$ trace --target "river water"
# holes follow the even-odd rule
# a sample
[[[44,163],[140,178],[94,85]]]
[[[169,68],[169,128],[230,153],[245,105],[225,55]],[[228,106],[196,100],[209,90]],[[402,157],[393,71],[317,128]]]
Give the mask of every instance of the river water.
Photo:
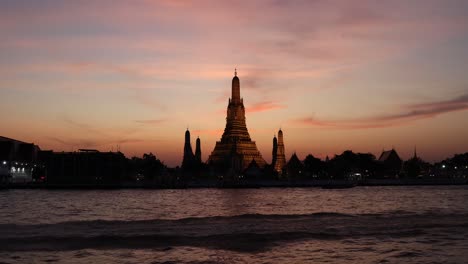
[[[314,188],[209,189],[160,190],[0,190],[0,263],[468,263],[468,186],[401,186],[397,187],[360,187],[338,190]]]

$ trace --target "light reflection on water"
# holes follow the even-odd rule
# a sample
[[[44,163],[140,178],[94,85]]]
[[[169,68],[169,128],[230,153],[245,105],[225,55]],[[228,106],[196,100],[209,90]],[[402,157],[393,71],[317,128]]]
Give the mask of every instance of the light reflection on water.
[[[13,263],[47,262],[88,263],[326,263],[464,263],[468,256],[468,186],[407,187],[361,187],[339,190],[328,190],[317,188],[212,189],[162,190],[10,190],[0,192],[0,240],[6,243],[15,239],[20,242],[15,250],[5,251],[0,250],[0,262]],[[21,244],[34,245],[27,236],[32,234],[47,242],[48,236],[63,236],[73,242],[76,235],[82,233],[88,236],[114,234],[122,241],[128,237],[135,240],[108,248],[80,245],[65,249],[51,242],[48,250],[23,250]],[[167,242],[151,241],[134,246],[140,235],[149,235],[163,233],[184,238],[185,242]],[[297,239],[285,239],[284,232]],[[39,224],[48,224],[47,232]],[[340,214],[316,214],[324,212],[335,212]],[[205,235],[213,235],[219,238],[204,238]],[[250,233],[259,235],[251,240]],[[225,218],[210,218],[223,215]],[[101,223],[92,220],[107,220]],[[144,223],[139,220],[153,220]]]
[[[319,212],[336,212],[350,214],[363,214],[402,211],[413,213],[421,213],[432,211],[451,213],[468,212],[468,186],[407,187],[359,187],[341,190],[328,190],[317,188],[273,188],[251,189],[193,189],[171,190],[33,190],[10,190],[0,192],[0,224],[11,223],[21,224],[54,223],[68,221],[95,220],[120,220],[177,219],[191,217],[228,216],[247,214],[309,214]]]

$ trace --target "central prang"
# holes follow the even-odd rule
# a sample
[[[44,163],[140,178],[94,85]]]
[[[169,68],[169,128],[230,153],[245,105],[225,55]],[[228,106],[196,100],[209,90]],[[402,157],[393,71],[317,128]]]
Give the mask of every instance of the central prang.
[[[247,168],[252,161],[262,169],[266,163],[262,157],[256,146],[255,141],[252,141],[248,132],[246,124],[245,111],[243,100],[240,96],[240,81],[237,75],[237,71],[235,71],[235,75],[232,80],[232,95],[228,102],[226,122],[226,126],[220,141],[217,141],[213,151],[209,157],[208,162],[210,165],[220,169],[225,168],[230,168],[236,172],[240,172]]]

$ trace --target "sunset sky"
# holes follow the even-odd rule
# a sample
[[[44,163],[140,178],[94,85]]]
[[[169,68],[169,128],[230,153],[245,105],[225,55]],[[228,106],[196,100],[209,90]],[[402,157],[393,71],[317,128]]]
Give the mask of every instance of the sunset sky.
[[[187,125],[191,131],[193,148],[197,135],[201,138],[203,160],[207,159],[223,132],[232,77],[236,66],[247,113],[247,127],[265,159],[271,161],[272,138],[279,128],[283,129],[287,159],[295,151],[302,160],[309,153],[321,158],[350,149],[356,152],[371,152],[378,157],[383,149],[395,148],[405,160],[411,155],[416,145],[419,156],[428,161],[437,161],[468,150],[468,1],[437,0],[405,1],[239,1],[91,1],[0,0],[0,135],[38,144],[43,149],[70,151],[82,148],[93,148],[103,151],[116,150],[117,146],[129,157],[151,152],[170,166],[181,165],[184,135]]]

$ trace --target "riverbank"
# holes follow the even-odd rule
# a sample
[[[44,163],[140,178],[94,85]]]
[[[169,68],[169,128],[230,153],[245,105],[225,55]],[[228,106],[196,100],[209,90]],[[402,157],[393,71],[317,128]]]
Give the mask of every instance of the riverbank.
[[[198,188],[273,188],[316,187],[335,188],[362,186],[420,186],[443,185],[468,185],[468,179],[460,178],[454,179],[370,179],[359,181],[335,180],[297,180],[293,181],[279,180],[247,180],[231,182],[212,180],[202,180],[170,184],[148,183],[135,183],[105,184],[61,184],[39,183],[13,183],[0,185],[0,189],[175,189]]]

